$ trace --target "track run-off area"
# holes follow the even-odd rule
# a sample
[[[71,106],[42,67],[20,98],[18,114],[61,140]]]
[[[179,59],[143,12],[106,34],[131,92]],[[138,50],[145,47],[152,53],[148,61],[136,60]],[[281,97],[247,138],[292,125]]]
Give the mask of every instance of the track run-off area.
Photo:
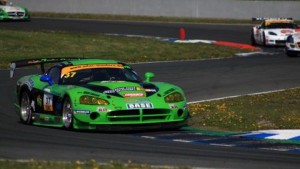
[[[264,142],[263,140],[240,136],[235,134],[215,135],[208,132],[198,132],[188,128],[178,131],[154,131],[131,133],[73,132],[60,129],[23,125],[19,122],[13,106],[15,82],[20,76],[38,72],[32,68],[16,72],[15,78],[9,79],[9,69],[0,70],[1,78],[0,98],[1,102],[0,119],[0,159],[22,159],[52,160],[67,161],[95,159],[100,162],[108,162],[112,160],[126,162],[130,160],[137,163],[146,163],[154,165],[174,165],[213,168],[286,168],[300,168],[300,145],[294,144],[286,144],[274,142]],[[290,58],[284,55],[283,48],[262,48],[261,52],[250,54],[240,54],[236,57],[225,59],[164,62],[157,62],[133,64],[133,68],[142,76],[147,70],[156,74],[155,81],[164,81],[178,85],[184,89],[189,102],[194,102],[213,99],[292,88],[300,86],[300,58]],[[188,39],[195,39],[223,41],[246,44],[250,44],[250,35],[251,25],[230,25],[167,23],[156,23],[113,21],[73,20],[53,19],[33,18],[31,22],[14,22],[0,23],[0,28],[31,30],[67,30],[90,32],[98,32],[110,34],[138,35],[168,38],[178,38],[178,29],[184,26]]]

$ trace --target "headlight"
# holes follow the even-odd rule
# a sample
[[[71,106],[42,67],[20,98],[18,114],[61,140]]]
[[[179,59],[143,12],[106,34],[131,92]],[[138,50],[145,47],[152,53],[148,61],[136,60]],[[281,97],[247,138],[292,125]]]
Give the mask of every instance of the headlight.
[[[294,40],[292,36],[291,35],[287,37],[287,43],[294,43]]]
[[[182,94],[178,92],[175,92],[165,97],[165,102],[169,103],[180,102],[184,100],[184,98]]]
[[[109,103],[109,102],[103,99],[95,97],[89,96],[83,95],[85,96],[81,96],[79,100],[80,100],[80,104],[95,105],[108,105]]]
[[[269,32],[268,34],[270,35],[274,35],[277,36],[277,34],[273,32]]]

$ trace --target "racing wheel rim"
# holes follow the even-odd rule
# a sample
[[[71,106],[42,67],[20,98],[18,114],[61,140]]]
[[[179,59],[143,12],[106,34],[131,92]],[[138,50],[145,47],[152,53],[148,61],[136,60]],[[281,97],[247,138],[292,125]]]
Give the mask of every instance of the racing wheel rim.
[[[27,92],[25,92],[22,94],[21,101],[21,108],[20,115],[22,122],[26,122],[28,123],[30,122],[31,114],[32,113],[31,110],[30,100],[29,96]]]
[[[62,117],[65,128],[69,129],[72,128],[73,116],[72,108],[71,103],[69,99],[70,98],[66,98],[64,103],[63,105],[63,109],[62,116],[64,117]]]

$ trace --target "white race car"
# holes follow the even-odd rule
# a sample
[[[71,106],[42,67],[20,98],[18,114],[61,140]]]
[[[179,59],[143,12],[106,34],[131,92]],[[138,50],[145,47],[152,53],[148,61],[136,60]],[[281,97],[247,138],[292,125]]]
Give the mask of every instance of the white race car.
[[[286,55],[291,57],[296,56],[300,54],[300,32],[293,34],[288,36],[287,39],[286,43],[285,50]]]
[[[27,9],[27,8],[19,6],[14,6],[12,2],[7,2],[7,0],[0,0],[0,21],[15,20],[20,20],[29,21],[30,19],[30,15]]]
[[[289,35],[294,33],[300,30],[297,24],[290,18],[254,18],[251,20],[262,20],[262,23],[253,27],[252,29],[251,36],[251,44],[253,45],[274,46],[284,46],[286,42],[286,40]]]

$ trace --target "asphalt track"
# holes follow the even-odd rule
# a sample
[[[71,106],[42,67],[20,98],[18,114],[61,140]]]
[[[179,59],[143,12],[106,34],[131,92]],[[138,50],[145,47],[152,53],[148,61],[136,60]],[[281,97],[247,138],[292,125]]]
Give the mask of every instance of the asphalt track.
[[[82,160],[95,159],[100,162],[107,162],[111,160],[124,161],[130,160],[134,162],[158,165],[178,165],[215,168],[286,168],[300,168],[300,153],[259,149],[255,148],[262,145],[257,143],[251,144],[252,148],[240,146],[230,147],[225,145],[193,144],[172,141],[164,138],[181,133],[180,139],[187,138],[204,142],[213,138],[206,136],[202,138],[191,134],[178,131],[149,132],[139,133],[113,133],[85,132],[72,132],[59,129],[23,125],[18,122],[13,106],[13,91],[16,79],[25,74],[36,72],[36,70],[27,70],[17,71],[15,79],[9,79],[8,70],[1,70],[0,75],[0,107],[0,159],[24,159],[57,160]],[[237,57],[230,59],[160,63],[136,64],[132,66],[141,74],[149,70],[156,74],[155,81],[165,81],[179,85],[185,90],[189,101],[193,101],[274,90],[300,86],[300,58],[289,58],[285,56],[281,48],[264,48],[265,54],[260,54],[243,57]],[[250,31],[250,25],[244,25],[239,26],[225,25],[193,24],[155,23],[94,21],[39,19],[33,19],[32,22],[15,22],[0,23],[0,28],[23,29],[33,30],[42,29],[67,30],[93,32],[128,34],[169,37],[177,37],[179,28],[185,26],[188,38],[201,39],[209,39],[245,43],[249,43]],[[163,139],[148,139],[153,137]]]

